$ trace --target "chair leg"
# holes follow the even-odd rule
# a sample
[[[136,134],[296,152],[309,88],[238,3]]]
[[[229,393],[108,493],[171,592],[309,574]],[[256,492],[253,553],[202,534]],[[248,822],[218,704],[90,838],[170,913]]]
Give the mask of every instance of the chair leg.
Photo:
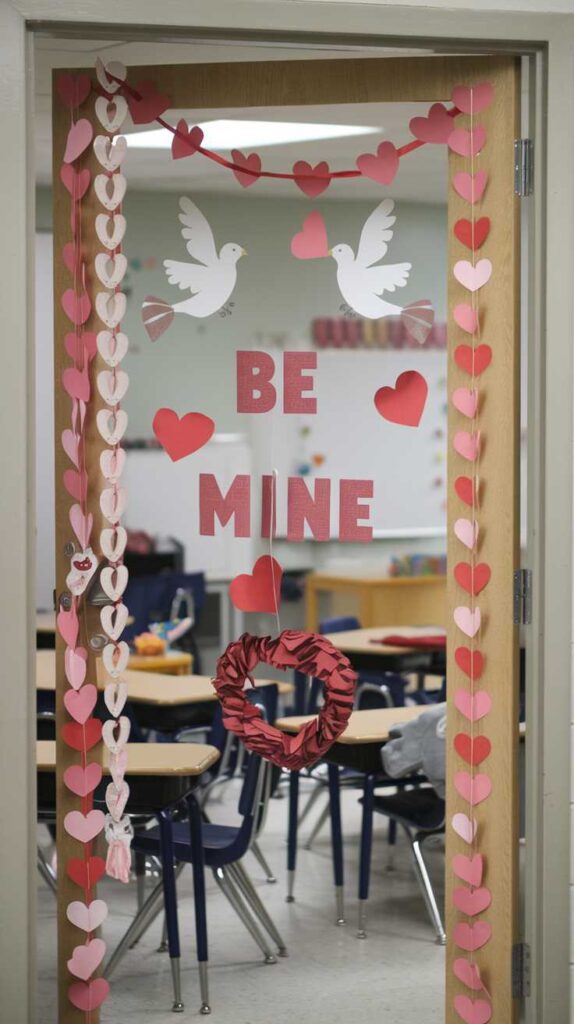
[[[164,915],[162,929],[162,933],[160,943],[157,949],[157,953],[164,953],[168,951],[167,926],[167,922],[165,914]]]
[[[131,945],[136,943],[160,912],[163,906],[163,885],[160,880],[149,895],[144,905],[134,919],[115,949],[104,970],[104,977],[109,978]]]
[[[388,844],[387,861],[386,870],[389,872],[393,872],[395,865],[395,858],[394,858],[397,839],[397,823],[395,819],[389,818],[387,838]]]
[[[37,848],[37,864],[40,875],[55,895],[57,895],[57,878],[53,870],[47,862],[39,845]]]
[[[181,997],[180,970],[180,951],[177,906],[177,898],[173,848],[171,815],[169,811],[160,811],[157,816],[159,826],[161,849],[162,871],[162,880],[169,952],[171,964],[173,987],[173,998],[172,1011],[177,1012],[183,1012],[184,1007]]]
[[[305,844],[305,850],[310,851],[315,840],[321,831],[330,814],[330,808],[328,801],[326,805],[317,819],[315,824]]]
[[[209,998],[208,975],[208,951],[207,922],[203,840],[202,831],[202,809],[193,795],[189,795],[187,801],[190,829],[190,843],[192,851],[192,861],[197,955],[200,985],[200,995],[201,999],[200,1014],[207,1015],[211,1013]]]
[[[294,902],[295,898],[293,894],[295,878],[296,861],[297,851],[297,829],[298,807],[299,783],[299,772],[291,770],[289,784],[289,805],[288,838],[287,877],[287,891],[286,902]]]
[[[217,883],[244,925],[264,955],[264,963],[273,964],[277,962],[265,938],[244,903],[230,876],[221,866],[212,870]]]
[[[278,954],[282,957],[288,957],[288,952],[285,942],[259,896],[243,864],[239,861],[229,867],[229,871],[256,915],[278,948]]]
[[[327,810],[330,811],[333,868],[336,903],[336,922],[339,927],[345,924],[344,909],[344,871],[340,795],[339,769],[337,765],[328,764],[329,803]]]
[[[314,805],[324,788],[323,784],[321,782],[317,782],[314,788],[310,794],[304,807],[298,819],[298,826],[301,826],[304,821],[307,817]]]
[[[437,937],[436,941],[438,945],[446,945],[446,936],[441,917],[423,856],[421,847],[422,841],[418,833],[413,839],[407,829],[412,848],[416,873],[423,895],[427,909]]]
[[[274,875],[259,845],[258,841],[254,840],[251,846],[251,851],[266,875],[266,881],[270,884],[276,883],[277,879]]]
[[[366,775],[364,782],[363,808],[360,850],[359,897],[359,914],[357,938],[363,939],[367,938],[366,925],[366,910],[369,891],[371,856],[372,847],[373,815],[375,778],[371,775]]]

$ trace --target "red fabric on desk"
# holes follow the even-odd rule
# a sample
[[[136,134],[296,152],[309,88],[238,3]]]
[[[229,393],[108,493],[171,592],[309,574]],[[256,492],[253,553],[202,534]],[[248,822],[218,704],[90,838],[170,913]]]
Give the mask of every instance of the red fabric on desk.
[[[433,649],[442,649],[446,648],[446,635],[411,636],[389,635],[380,639],[371,639],[370,642],[374,644],[381,644],[391,646],[419,648],[428,650]]]

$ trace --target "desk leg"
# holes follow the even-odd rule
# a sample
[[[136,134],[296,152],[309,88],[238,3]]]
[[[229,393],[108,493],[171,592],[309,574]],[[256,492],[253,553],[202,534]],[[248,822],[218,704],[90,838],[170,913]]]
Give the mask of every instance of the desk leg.
[[[344,869],[341,812],[340,803],[339,766],[329,763],[328,770],[330,809],[333,866],[336,901],[336,924],[340,926],[345,924],[344,909]]]
[[[369,890],[372,843],[375,775],[366,775],[364,780],[363,803],[360,856],[359,893],[359,916],[357,937],[363,939],[367,937],[366,927],[366,910]]]
[[[288,838],[287,877],[287,893],[286,902],[294,902],[295,897],[293,893],[295,878],[297,847],[298,815],[299,771],[291,771],[289,783],[289,805]]]
[[[174,864],[171,813],[167,811],[161,811],[157,816],[159,825],[161,846],[162,878],[170,960],[171,964],[174,1000],[172,1008],[173,1012],[182,1012],[184,1008],[181,998],[180,963],[180,949],[177,910],[177,897]]]

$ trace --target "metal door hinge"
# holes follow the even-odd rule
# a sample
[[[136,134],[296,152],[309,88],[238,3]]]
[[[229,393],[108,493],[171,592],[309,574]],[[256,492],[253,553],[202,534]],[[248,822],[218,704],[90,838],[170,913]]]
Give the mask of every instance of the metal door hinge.
[[[522,197],[530,196],[533,192],[534,158],[533,141],[526,138],[524,139],[516,139],[514,143],[514,191],[517,196]]]
[[[524,942],[513,944],[512,951],[512,990],[513,998],[524,998],[530,996],[530,948],[528,944]]]
[[[523,625],[532,623],[532,571],[528,569],[519,569],[514,574],[514,603],[513,620],[514,624]]]

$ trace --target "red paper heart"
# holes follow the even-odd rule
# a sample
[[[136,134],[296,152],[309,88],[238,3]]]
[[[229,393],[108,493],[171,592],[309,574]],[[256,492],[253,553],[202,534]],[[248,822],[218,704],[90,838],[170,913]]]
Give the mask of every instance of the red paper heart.
[[[473,739],[470,735],[463,733],[458,733],[454,739],[454,746],[456,751],[467,763],[475,766],[480,764],[489,756],[491,749],[491,742],[486,736],[475,736]]]
[[[464,476],[460,476],[455,479],[454,485],[455,491],[459,498],[471,507],[477,503],[478,497],[478,491],[476,478],[472,478]]]
[[[490,566],[486,563],[479,563],[473,567],[468,563],[461,562],[456,565],[454,571],[455,578],[461,587],[470,594],[478,595],[487,585],[491,577],[491,571]]]
[[[66,723],[62,728],[62,736],[66,744],[77,751],[87,751],[100,741],[102,732],[102,724],[100,720],[95,718],[91,718],[86,721],[84,725],[74,722]]]
[[[453,119],[442,103],[435,103],[430,108],[427,117],[416,117],[411,119],[409,126],[411,133],[419,140],[427,143],[446,144],[453,130]]]
[[[417,371],[405,371],[397,377],[394,388],[386,386],[379,388],[374,397],[374,402],[378,412],[387,421],[406,426],[417,427],[423,414],[428,392],[428,385],[423,376]]]
[[[469,988],[474,991],[480,991],[484,988],[477,965],[464,958],[457,958],[453,964],[453,972],[458,979]]]
[[[477,681],[481,678],[484,667],[484,657],[480,651],[471,651],[468,647],[462,646],[455,649],[455,661],[459,668],[473,681]]]
[[[70,110],[80,106],[85,101],[91,90],[91,85],[90,76],[83,74],[72,75],[74,74],[63,73],[59,75],[56,81],[56,90],[61,100]]]
[[[292,255],[299,259],[308,259],[319,258],[328,256],[328,237],[322,214],[317,211],[312,211],[304,220],[302,230],[293,237],[290,248]]]
[[[200,127],[196,125],[189,129],[185,119],[180,119],[177,124],[177,133],[173,135],[172,146],[172,157],[174,160],[183,158],[194,154],[201,145],[204,137],[204,133]]]
[[[91,312],[91,302],[88,293],[84,292],[79,295],[72,289],[67,289],[62,296],[61,300],[64,311],[70,320],[76,325],[80,325],[86,322]]]
[[[299,160],[293,166],[293,173],[295,177],[295,183],[309,198],[314,198],[320,195],[328,188],[330,183],[329,168],[327,162],[323,161],[313,167],[307,161]]]
[[[467,916],[475,916],[486,910],[490,905],[492,897],[489,889],[485,887],[476,888],[472,890],[462,887],[457,887],[453,893],[453,902],[455,907]]]
[[[489,1024],[492,1018],[492,1007],[491,1003],[485,1000],[481,999],[474,1001],[465,995],[459,994],[454,997],[454,1007],[457,1014],[465,1024]]]
[[[247,157],[240,151],[236,149],[231,149],[232,162],[240,167],[247,169],[244,171],[233,168],[233,174],[242,187],[247,188],[254,184],[260,176],[261,166],[261,160],[258,154],[252,153]]]
[[[66,690],[64,694],[64,704],[71,717],[78,723],[83,724],[88,720],[96,704],[98,695],[96,685],[88,683],[77,690],[73,689]]]
[[[84,168],[78,172],[71,164],[62,164],[60,171],[60,179],[69,193],[76,202],[80,200],[84,195],[89,187],[91,175],[88,168]]]
[[[482,217],[473,222],[465,218],[459,219],[455,224],[454,229],[454,233],[458,240],[468,248],[474,251],[480,248],[488,236],[490,229],[490,219],[487,217]]]
[[[482,881],[484,866],[482,854],[474,854],[472,857],[465,854],[458,854],[453,857],[453,871],[461,880],[474,887],[479,887]]]
[[[76,363],[80,363],[85,353],[89,362],[95,357],[97,350],[97,336],[95,332],[84,331],[81,335],[74,332],[70,332],[65,335],[64,342],[65,349],[67,353]],[[82,400],[89,401],[89,380],[88,378],[87,398]]]
[[[110,985],[102,976],[91,980],[87,982],[81,981],[74,982],[68,989],[68,997],[70,1001],[75,1007],[84,1012],[88,1013],[101,1005],[108,997],[110,990]]]
[[[474,348],[469,345],[459,345],[455,350],[454,355],[455,361],[459,367],[470,375],[479,376],[487,369],[491,362],[492,358],[492,350],[490,346],[486,344],[481,344]]]
[[[490,82],[483,82],[471,87],[463,85],[456,86],[453,90],[451,98],[454,105],[463,113],[476,115],[481,112],[489,106],[494,96],[494,88]]]
[[[100,783],[102,776],[102,766],[94,762],[90,762],[83,768],[79,765],[71,765],[65,770],[63,775],[64,783],[71,792],[78,796],[83,797],[94,791]]]
[[[101,857],[91,856],[87,861],[80,858],[71,858],[66,863],[66,871],[70,879],[83,889],[89,889],[96,885],[103,875],[105,871],[105,862]]]
[[[279,563],[268,555],[264,555],[256,560],[252,574],[241,574],[232,581],[229,587],[230,598],[234,606],[243,612],[262,612],[275,613],[279,607],[281,582],[283,571]]]
[[[209,441],[215,430],[215,422],[204,414],[191,412],[186,414],[180,419],[175,411],[167,408],[162,408],[155,414],[152,425],[155,436],[172,460],[176,461],[200,449]]]
[[[82,371],[72,366],[63,370],[62,381],[65,391],[73,398],[80,401],[88,402],[90,397],[90,381],[86,366]]]
[[[138,99],[131,93],[126,97],[132,120],[134,125],[147,124],[159,117],[170,107],[170,99],[166,96],[158,93],[154,83],[150,81],[138,82],[133,91],[138,94]]]
[[[383,185],[390,185],[395,177],[399,166],[400,158],[396,148],[392,142],[384,141],[378,146],[376,154],[362,154],[356,159],[356,164],[361,174]]]

